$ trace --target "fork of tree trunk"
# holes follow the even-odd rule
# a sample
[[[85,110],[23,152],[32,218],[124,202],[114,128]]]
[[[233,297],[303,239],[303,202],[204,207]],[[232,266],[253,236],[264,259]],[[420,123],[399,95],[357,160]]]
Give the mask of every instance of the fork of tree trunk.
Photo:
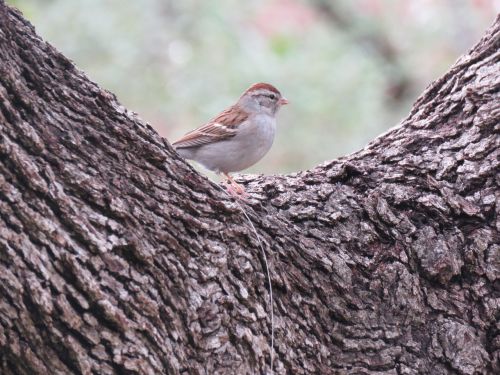
[[[114,95],[100,88],[50,45],[40,39],[22,15],[0,0],[0,374],[270,374],[270,333],[269,296],[264,261],[253,231],[236,204],[212,183],[189,167],[150,126],[119,104]],[[263,243],[269,261],[274,295],[275,331],[274,374],[500,374],[499,297],[500,255],[499,237],[500,17],[476,45],[424,91],[405,120],[358,152],[299,173],[282,176],[241,176],[238,180],[252,196],[245,208]]]

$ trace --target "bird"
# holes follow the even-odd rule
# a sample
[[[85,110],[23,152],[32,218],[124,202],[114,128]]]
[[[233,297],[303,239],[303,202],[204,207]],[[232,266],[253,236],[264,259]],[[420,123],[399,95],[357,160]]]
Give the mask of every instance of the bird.
[[[265,156],[272,146],[276,131],[276,115],[281,107],[289,103],[287,99],[272,84],[260,82],[252,85],[244,91],[235,104],[231,105],[205,124],[189,132],[171,145],[183,158],[196,161],[209,170],[222,175],[226,178],[228,192],[235,196],[245,196],[246,192],[243,187],[235,182],[230,173],[244,170],[255,164]]]

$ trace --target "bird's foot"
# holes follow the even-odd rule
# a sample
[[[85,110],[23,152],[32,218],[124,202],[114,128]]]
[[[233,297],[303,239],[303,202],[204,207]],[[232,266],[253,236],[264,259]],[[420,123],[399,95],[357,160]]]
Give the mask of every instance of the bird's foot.
[[[233,178],[227,174],[224,174],[227,179],[226,184],[226,189],[230,195],[236,198],[246,200],[244,199],[248,197],[248,195],[243,186],[235,182]]]
[[[244,198],[248,197],[248,195],[245,190],[242,186],[234,182],[233,183],[229,182],[226,187],[226,189],[230,194],[231,195],[237,198]]]

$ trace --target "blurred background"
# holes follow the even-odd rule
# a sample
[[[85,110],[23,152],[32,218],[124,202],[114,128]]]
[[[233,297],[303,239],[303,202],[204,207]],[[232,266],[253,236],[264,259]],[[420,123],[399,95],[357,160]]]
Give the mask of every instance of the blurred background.
[[[256,0],[252,1],[218,0],[207,1],[199,0],[6,0],[22,11],[35,26],[39,34],[70,58],[93,80],[116,95],[125,106],[136,112],[163,136],[172,141],[208,120],[233,102],[252,83],[262,81],[274,84],[290,101],[290,105],[283,108],[278,117],[278,134],[271,152],[249,171],[259,173],[283,173],[310,168],[318,163],[362,148],[368,141],[394,125],[407,115],[415,99],[429,83],[448,70],[455,60],[476,42],[500,11],[500,0]]]

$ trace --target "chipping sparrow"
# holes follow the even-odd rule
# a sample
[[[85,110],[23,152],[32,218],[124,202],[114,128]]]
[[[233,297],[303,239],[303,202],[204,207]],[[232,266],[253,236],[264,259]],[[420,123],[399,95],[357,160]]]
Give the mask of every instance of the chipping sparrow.
[[[253,85],[244,92],[236,103],[228,108],[204,125],[188,133],[179,140],[173,143],[174,148],[184,158],[197,161],[208,169],[224,175],[230,183],[229,192],[243,195],[245,190],[232,179],[229,173],[243,170],[257,163],[269,150],[274,140],[276,124],[276,115],[280,107],[288,102],[274,86],[266,83],[258,83]]]

